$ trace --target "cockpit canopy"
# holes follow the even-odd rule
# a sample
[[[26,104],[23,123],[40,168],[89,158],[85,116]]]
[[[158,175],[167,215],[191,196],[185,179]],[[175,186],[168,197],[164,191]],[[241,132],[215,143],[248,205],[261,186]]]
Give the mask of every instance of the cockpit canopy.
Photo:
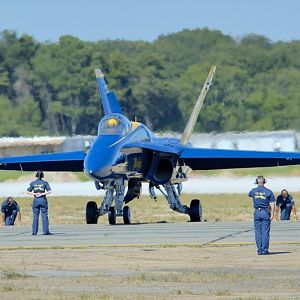
[[[124,116],[120,114],[115,113],[105,116],[100,122],[98,128],[98,135],[114,135],[123,136],[127,134],[131,131],[131,124],[129,120]]]

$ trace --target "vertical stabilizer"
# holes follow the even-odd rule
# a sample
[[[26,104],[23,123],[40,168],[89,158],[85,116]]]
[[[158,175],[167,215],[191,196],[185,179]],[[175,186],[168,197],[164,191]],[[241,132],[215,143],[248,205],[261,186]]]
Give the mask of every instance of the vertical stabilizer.
[[[181,145],[186,145],[189,141],[194,130],[195,126],[197,120],[203,103],[212,81],[216,68],[215,66],[212,66],[198,98],[193,110],[188,121],[180,140]]]
[[[104,76],[101,70],[99,69],[95,69],[95,74],[101,98],[103,109],[105,115],[113,113],[118,113],[122,114],[121,108],[120,107],[116,96],[113,92],[109,91],[109,90],[105,81]]]

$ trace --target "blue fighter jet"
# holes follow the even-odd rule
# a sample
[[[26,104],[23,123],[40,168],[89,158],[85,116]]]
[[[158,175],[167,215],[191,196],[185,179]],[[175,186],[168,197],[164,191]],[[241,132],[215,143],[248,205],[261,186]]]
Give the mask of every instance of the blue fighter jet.
[[[113,92],[108,89],[101,70],[97,69],[95,71],[97,82],[101,96],[104,116],[99,122],[98,135],[88,151],[81,151],[0,158],[0,169],[11,170],[35,171],[40,169],[46,171],[83,171],[95,182],[95,186],[98,190],[102,189],[106,191],[102,202],[98,208],[96,201],[88,202],[86,208],[86,223],[91,224],[96,224],[99,217],[107,213],[110,225],[116,224],[116,217],[122,217],[125,224],[130,224],[131,220],[130,209],[127,204],[135,198],[139,198],[143,181],[149,184],[149,193],[152,198],[156,198],[155,189],[161,190],[172,210],[189,215],[191,222],[201,222],[202,214],[201,202],[197,199],[192,200],[190,206],[182,205],[179,195],[182,189],[182,183],[188,179],[188,175],[191,170],[204,170],[295,165],[300,164],[300,153],[294,152],[269,152],[195,148],[189,143],[195,125],[203,102],[211,84],[216,67],[212,66],[184,131],[180,139],[156,137],[144,124],[131,121],[123,115],[116,96]],[[128,189],[125,195],[125,185]]]

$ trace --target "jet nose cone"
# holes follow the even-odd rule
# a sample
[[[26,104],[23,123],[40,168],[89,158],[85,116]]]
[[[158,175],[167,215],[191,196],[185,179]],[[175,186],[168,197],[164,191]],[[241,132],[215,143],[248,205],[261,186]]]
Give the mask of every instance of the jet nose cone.
[[[114,141],[115,143],[115,138],[111,140],[110,136],[98,136],[86,156],[84,161],[84,165],[85,173],[90,177],[94,179],[98,179],[99,180],[108,178],[112,173],[112,167],[116,159],[117,149],[113,148],[109,148]]]
[[[85,169],[85,173],[90,177],[94,179],[103,179],[108,178],[111,174],[111,168],[104,168],[104,167],[100,169],[92,169],[94,170],[89,169]]]

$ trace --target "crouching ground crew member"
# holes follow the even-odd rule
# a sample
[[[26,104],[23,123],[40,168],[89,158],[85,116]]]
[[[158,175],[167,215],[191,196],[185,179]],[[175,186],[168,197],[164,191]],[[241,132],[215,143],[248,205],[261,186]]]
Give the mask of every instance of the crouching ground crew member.
[[[35,197],[34,198],[32,206],[33,216],[32,231],[32,235],[36,235],[38,231],[39,219],[39,214],[41,210],[43,230],[44,235],[50,235],[49,229],[48,212],[48,204],[46,196],[51,193],[51,189],[47,181],[43,181],[44,175],[42,171],[37,171],[36,176],[36,180],[30,183],[30,185],[27,190],[27,193]]]
[[[253,201],[254,211],[254,220],[255,238],[257,247],[257,251],[258,255],[265,255],[269,254],[269,248],[270,230],[271,222],[274,216],[275,198],[273,192],[265,187],[264,184],[267,182],[263,176],[258,176],[256,180],[257,187],[252,189],[249,193],[249,197],[252,197]]]
[[[292,211],[293,211],[293,217],[296,221],[297,220],[297,216],[295,202],[293,198],[288,192],[286,189],[284,189],[280,192],[282,193],[277,197],[275,211],[275,215],[274,219],[278,220],[279,209],[279,207],[281,212],[280,217],[281,220],[290,220],[290,216]]]
[[[21,215],[19,206],[17,202],[12,198],[14,197],[9,197],[2,203],[1,207],[2,221],[2,226],[6,225],[7,226],[13,226],[16,218],[18,215],[18,221],[19,225],[22,225],[21,219]]]

